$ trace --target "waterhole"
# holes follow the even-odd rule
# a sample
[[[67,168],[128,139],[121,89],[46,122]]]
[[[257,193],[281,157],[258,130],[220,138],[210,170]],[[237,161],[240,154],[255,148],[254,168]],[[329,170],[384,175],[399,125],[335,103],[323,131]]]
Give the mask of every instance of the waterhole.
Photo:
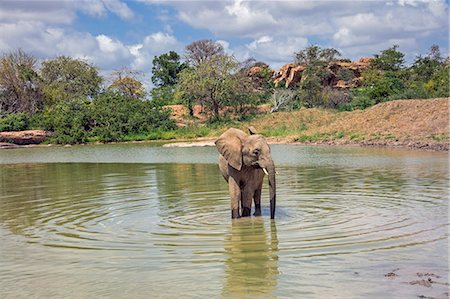
[[[263,216],[230,220],[228,189],[216,165],[217,153],[214,148],[164,148],[147,144],[12,149],[0,152],[0,298],[28,297],[107,298],[282,298],[410,298],[420,296],[437,296],[448,291],[448,155],[440,153],[356,148],[288,146],[271,146],[277,169],[277,208],[275,221],[270,221],[267,187],[262,191]],[[431,287],[412,283],[425,273],[433,273]]]

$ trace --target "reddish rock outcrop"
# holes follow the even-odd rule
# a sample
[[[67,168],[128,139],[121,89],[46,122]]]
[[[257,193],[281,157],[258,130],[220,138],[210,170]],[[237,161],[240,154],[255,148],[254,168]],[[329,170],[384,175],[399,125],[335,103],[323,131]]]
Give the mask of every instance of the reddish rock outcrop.
[[[327,82],[323,82],[324,85],[333,87],[334,88],[346,89],[361,86],[362,82],[362,72],[369,67],[372,60],[372,58],[361,58],[358,62],[336,61],[329,62],[328,68],[330,76]],[[276,87],[283,82],[286,88],[293,87],[302,81],[302,74],[306,67],[299,64],[289,63],[274,71],[272,79]],[[348,77],[345,81],[343,77]]]
[[[285,83],[285,87],[288,88],[300,82],[301,78],[301,74],[305,69],[305,67],[297,64],[291,63],[283,66],[278,70],[273,72],[273,81],[276,87],[281,83],[279,82],[283,82]]]
[[[50,132],[45,131],[41,130],[25,130],[27,131],[7,132],[0,132],[0,143],[10,143],[18,145],[22,145],[37,144],[41,143],[45,140],[51,135]]]

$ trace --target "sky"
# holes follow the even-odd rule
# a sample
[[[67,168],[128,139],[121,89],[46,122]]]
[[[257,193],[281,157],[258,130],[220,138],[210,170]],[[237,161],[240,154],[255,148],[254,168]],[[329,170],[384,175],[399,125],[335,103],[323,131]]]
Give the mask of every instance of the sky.
[[[356,60],[362,57],[370,57],[395,44],[406,56],[407,62],[411,62],[418,55],[425,55],[433,44],[438,44],[443,55],[448,56],[449,40],[449,0],[428,0],[346,1],[342,0],[326,1],[225,1],[101,0],[40,1],[36,0],[0,0],[0,53],[7,53],[19,48],[41,60],[49,59],[61,55],[85,59],[99,68],[105,73],[124,68],[140,71],[150,78],[153,57],[175,50],[182,56],[186,45],[201,39],[210,39],[223,45],[226,52],[233,55],[240,61],[250,58],[265,62],[275,69],[294,60],[295,53],[311,45],[318,45],[324,48],[332,47],[340,51],[342,57]]]

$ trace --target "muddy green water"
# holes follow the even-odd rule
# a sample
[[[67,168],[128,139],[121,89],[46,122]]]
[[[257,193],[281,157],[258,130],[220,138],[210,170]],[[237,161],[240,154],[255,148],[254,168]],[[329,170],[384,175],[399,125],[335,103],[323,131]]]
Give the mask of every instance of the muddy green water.
[[[339,147],[272,146],[273,157],[278,167],[278,198],[276,220],[271,222],[268,215],[268,189],[263,190],[263,216],[231,221],[227,185],[219,173],[216,148],[165,148],[149,144],[121,144],[63,147],[6,149],[0,152],[0,298],[320,298],[415,298],[419,296],[437,296],[448,291],[449,170],[447,154],[398,150]],[[434,282],[429,286],[414,283],[428,277]],[[390,277],[384,276],[390,272],[396,273]],[[422,273],[433,275],[420,277]]]

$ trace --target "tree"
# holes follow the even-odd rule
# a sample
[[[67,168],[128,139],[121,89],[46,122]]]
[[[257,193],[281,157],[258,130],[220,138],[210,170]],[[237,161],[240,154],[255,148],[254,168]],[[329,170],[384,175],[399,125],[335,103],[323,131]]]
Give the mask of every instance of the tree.
[[[404,62],[404,54],[396,50],[400,47],[397,45],[393,45],[392,47],[387,49],[380,52],[380,54],[375,54],[372,64],[374,68],[385,71],[396,71],[400,70],[403,66]]]
[[[341,56],[340,52],[333,48],[327,48],[323,49],[316,45],[312,45],[296,53],[295,54],[296,63],[307,66],[312,65],[322,64],[327,64],[332,61]]]
[[[139,75],[139,72],[128,69],[120,69],[122,70],[117,70],[112,73],[112,78],[113,82],[108,88],[109,90],[117,92],[129,97],[137,98],[141,98],[145,96],[145,89],[143,85],[139,80],[135,78]]]
[[[216,55],[224,55],[224,49],[222,45],[216,42],[209,40],[203,39],[205,40],[199,40],[192,43],[186,46],[185,51],[186,49],[186,58],[191,65],[197,66]]]
[[[412,64],[411,69],[413,79],[419,80],[425,82],[431,79],[434,73],[443,65],[442,58],[440,52],[439,46],[435,45],[432,45],[428,54],[429,55],[423,56],[419,55]]]
[[[322,106],[324,103],[323,98],[321,93],[324,86],[330,85],[330,80],[332,74],[328,67],[328,63],[340,56],[340,52],[333,48],[327,48],[323,49],[316,45],[314,45],[306,48],[296,53],[295,52],[296,62],[297,63],[306,67],[302,74],[302,79],[300,82],[300,87],[299,98],[303,103],[305,105],[309,107]]]
[[[34,113],[41,109],[43,100],[41,86],[41,81],[36,71],[37,59],[20,49],[17,50],[3,56],[0,60],[0,114],[7,113],[17,113],[19,112]]]
[[[85,61],[64,56],[61,56],[54,59],[42,62],[41,76],[44,84],[44,91],[48,104],[52,105],[58,102],[68,100],[79,98],[92,98],[99,93],[103,79],[99,74],[97,68],[86,62]]]
[[[155,56],[153,60],[152,75],[152,82],[158,87],[164,86],[165,87],[170,86],[174,86],[177,82],[177,77],[180,72],[188,66],[185,62],[181,62],[180,57],[176,52],[170,50],[170,52],[163,54],[159,56]]]
[[[234,57],[227,55],[215,55],[207,60],[199,64],[196,68],[183,70],[180,74],[180,80],[178,88],[179,97],[190,100],[194,99],[199,102],[213,112],[213,116],[217,119],[220,117],[219,113],[221,108],[227,105],[242,105],[251,95],[250,82],[243,81],[243,77],[239,76],[239,64]]]
[[[102,141],[120,141],[124,139],[126,135],[135,134],[144,134],[158,129],[167,130],[175,128],[175,122],[170,118],[171,114],[169,110],[159,109],[154,106],[152,102],[125,96],[116,92],[104,92],[94,98],[91,104],[92,117],[94,124],[92,131],[97,138]]]

